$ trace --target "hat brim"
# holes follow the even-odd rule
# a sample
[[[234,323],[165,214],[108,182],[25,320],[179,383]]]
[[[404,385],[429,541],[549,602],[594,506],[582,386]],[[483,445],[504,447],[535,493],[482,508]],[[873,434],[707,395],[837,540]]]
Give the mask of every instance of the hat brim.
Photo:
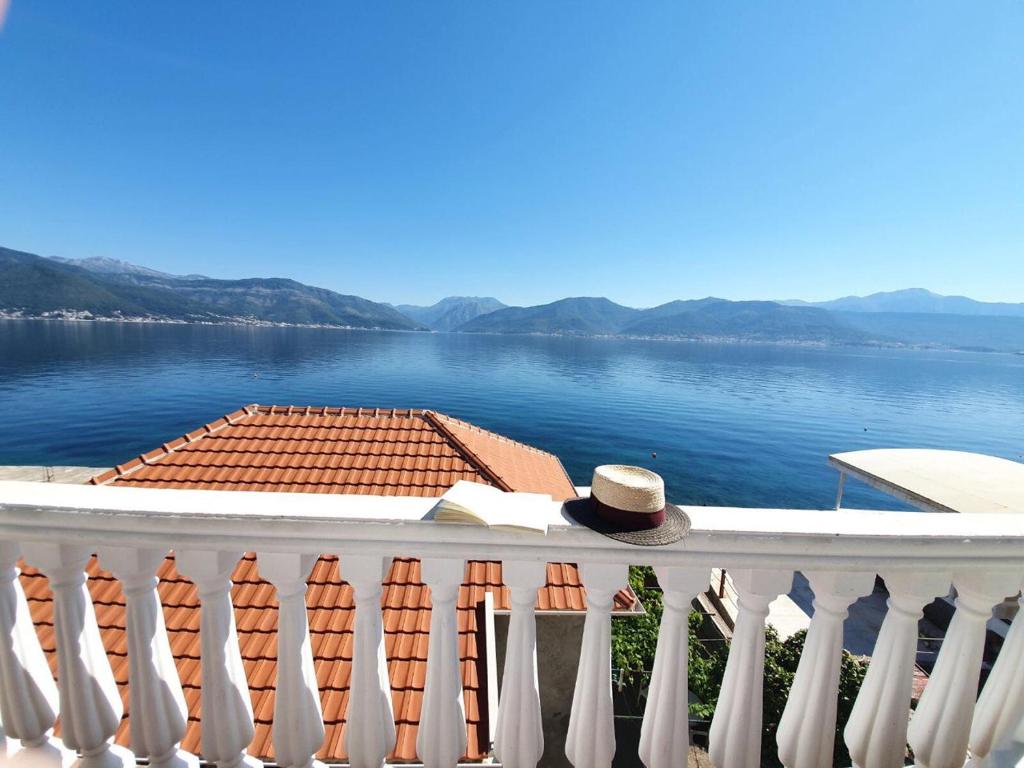
[[[605,520],[598,515],[590,497],[582,497],[565,501],[563,507],[568,516],[577,523],[611,539],[636,546],[661,546],[677,542],[686,536],[690,529],[691,522],[687,514],[677,506],[666,503],[665,512],[665,520],[659,527],[643,530],[629,531]]]

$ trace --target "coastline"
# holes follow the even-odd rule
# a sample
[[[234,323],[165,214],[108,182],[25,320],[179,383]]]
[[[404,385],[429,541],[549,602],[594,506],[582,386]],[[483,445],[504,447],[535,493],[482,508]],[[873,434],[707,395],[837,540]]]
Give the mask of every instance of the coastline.
[[[126,324],[212,326],[321,329],[422,333],[431,333],[429,329],[388,328],[376,326],[355,326],[331,324],[299,323],[291,323],[240,317],[226,317],[222,319],[212,320],[169,318],[156,316],[93,316],[88,313],[65,313],[46,315],[25,315],[7,310],[0,310],[0,321],[35,321],[81,323]]]
[[[16,311],[0,310],[0,321],[40,321],[51,322],[149,325],[253,327],[258,328],[282,328],[452,335],[465,336],[525,337],[680,343],[795,347],[811,349],[893,350],[937,352],[979,353],[997,355],[1024,356],[1024,351],[999,350],[988,348],[968,348],[944,345],[918,345],[895,341],[887,343],[832,343],[827,341],[800,339],[771,339],[730,336],[645,336],[614,334],[553,333],[535,332],[513,333],[445,331],[426,329],[409,329],[310,323],[291,323],[240,317],[227,317],[216,320],[183,319],[152,316],[96,316],[82,312],[65,312],[46,315],[24,315]]]

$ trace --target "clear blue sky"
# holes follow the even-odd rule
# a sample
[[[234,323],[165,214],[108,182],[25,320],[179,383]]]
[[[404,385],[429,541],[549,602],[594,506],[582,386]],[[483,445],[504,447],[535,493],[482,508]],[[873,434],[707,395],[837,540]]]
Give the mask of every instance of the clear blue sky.
[[[0,244],[47,255],[115,257],[174,272],[199,272],[219,277],[284,276],[377,300],[426,303],[451,294],[494,295],[509,303],[539,303],[570,295],[604,295],[635,307],[697,296],[816,299],[914,286],[986,299],[1024,301],[1024,1],[982,2],[464,2],[181,2],[1,0],[8,7],[0,40]]]

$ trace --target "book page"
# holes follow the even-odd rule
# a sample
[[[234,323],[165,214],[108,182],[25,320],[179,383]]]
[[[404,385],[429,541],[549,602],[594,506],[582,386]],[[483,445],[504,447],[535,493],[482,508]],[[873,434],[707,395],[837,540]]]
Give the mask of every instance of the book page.
[[[492,511],[502,503],[502,492],[490,486],[470,481],[460,480],[442,496],[439,503],[438,512],[441,520],[448,519],[470,518],[486,525],[491,525],[490,516]]]
[[[528,530],[546,533],[550,517],[551,497],[543,494],[504,492],[491,486],[470,481],[460,480],[442,496],[435,508],[434,519],[444,522],[478,523],[489,527]]]
[[[487,516],[488,523],[491,527],[512,528],[536,531],[546,534],[548,526],[548,510],[552,501],[550,496],[542,494],[520,493],[505,493],[491,512]]]

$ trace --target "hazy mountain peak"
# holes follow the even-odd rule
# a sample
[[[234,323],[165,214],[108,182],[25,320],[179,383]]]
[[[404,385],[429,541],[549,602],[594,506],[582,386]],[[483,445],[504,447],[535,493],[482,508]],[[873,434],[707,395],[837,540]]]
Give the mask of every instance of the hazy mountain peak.
[[[865,296],[848,296],[828,301],[818,302],[788,301],[784,304],[817,307],[836,311],[870,313],[905,313],[994,316],[1000,315],[1024,317],[1024,304],[982,302],[964,296],[939,294],[920,287],[883,292],[878,292]]]
[[[620,327],[641,311],[620,305],[604,297],[567,297],[547,304],[529,307],[509,307],[478,317],[459,327],[459,331],[498,333],[558,333],[584,335],[607,335],[617,333]]]
[[[95,273],[113,275],[136,275],[157,278],[190,279],[209,279],[202,275],[194,274],[181,276],[163,272],[109,257],[98,256],[75,259],[56,256],[49,256],[50,260],[88,270]]]
[[[396,305],[396,309],[407,317],[434,330],[441,331],[451,331],[479,316],[504,308],[506,305],[492,297],[448,296],[430,306],[408,305]]]
[[[505,305],[495,298],[491,297],[467,296],[448,296],[438,301],[434,306],[443,306],[466,302],[492,302]]]

